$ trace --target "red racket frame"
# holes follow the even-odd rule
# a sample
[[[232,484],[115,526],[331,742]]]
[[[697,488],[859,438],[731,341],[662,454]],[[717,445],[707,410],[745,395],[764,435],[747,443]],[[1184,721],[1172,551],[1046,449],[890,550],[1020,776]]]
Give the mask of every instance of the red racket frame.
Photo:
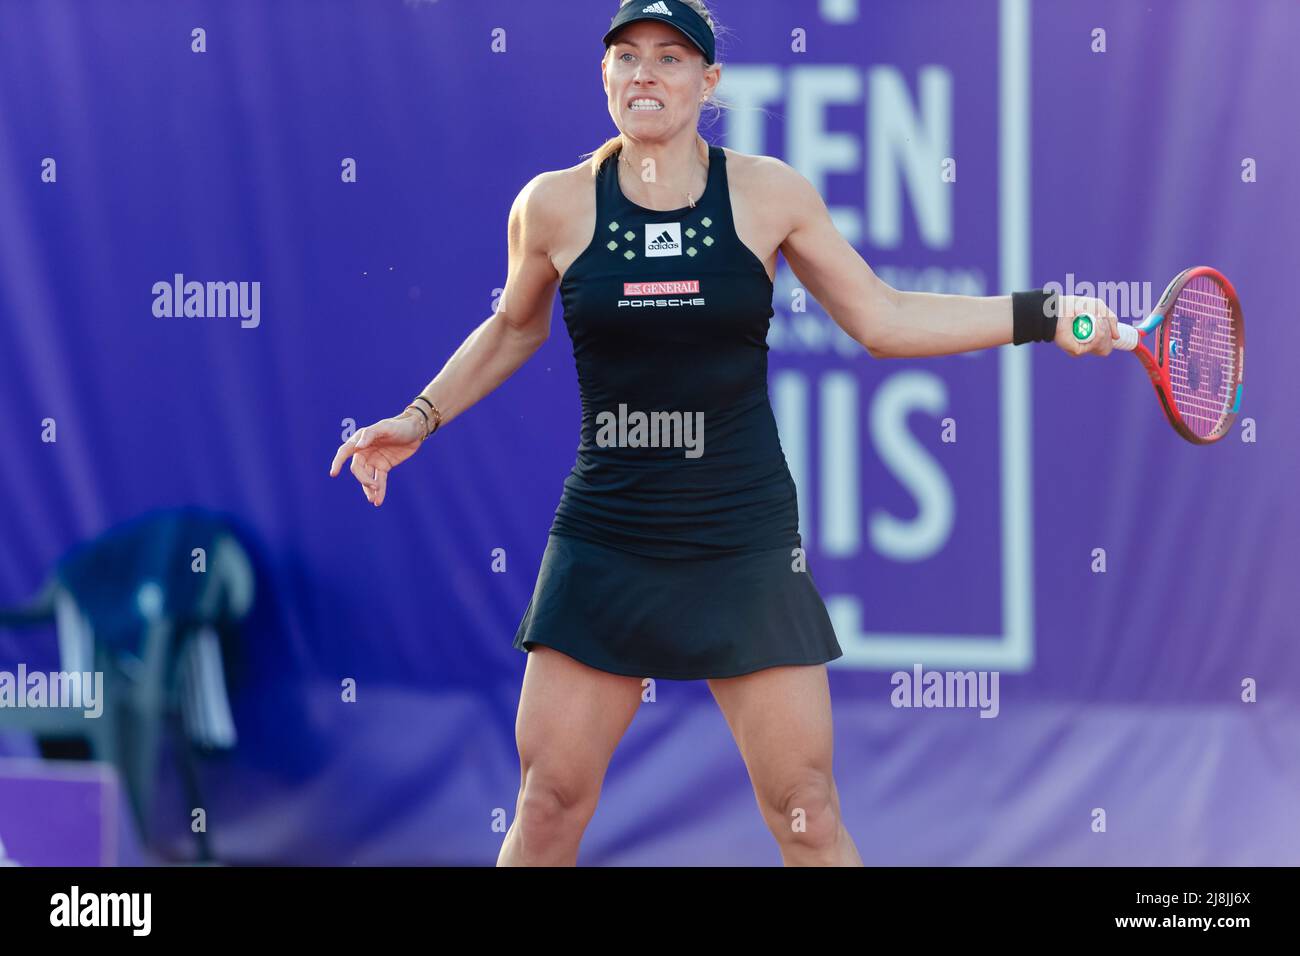
[[[1244,381],[1244,324],[1241,306],[1236,291],[1231,282],[1216,269],[1206,266],[1198,266],[1183,271],[1169,283],[1152,313],[1161,317],[1158,325],[1148,332],[1139,328],[1139,342],[1134,350],[1147,372],[1169,422],[1183,438],[1195,444],[1210,444],[1225,436],[1235,420],[1240,400],[1239,391]],[[1187,283],[1200,276],[1209,276],[1221,285],[1228,299],[1232,324],[1235,328],[1238,353],[1235,365],[1235,378],[1230,392],[1234,397],[1234,405],[1216,429],[1209,436],[1199,436],[1188,427],[1179,414],[1171,383],[1168,356],[1170,326],[1168,311]],[[1145,346],[1149,336],[1155,336],[1155,354]]]

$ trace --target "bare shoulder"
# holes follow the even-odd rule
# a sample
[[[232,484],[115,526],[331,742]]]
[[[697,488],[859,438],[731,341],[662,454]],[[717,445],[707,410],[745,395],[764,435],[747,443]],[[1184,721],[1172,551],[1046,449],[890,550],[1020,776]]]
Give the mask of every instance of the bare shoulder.
[[[568,218],[581,203],[583,199],[594,200],[594,189],[589,167],[585,162],[566,169],[547,171],[534,176],[520,191],[516,204],[529,219],[541,222],[551,222]]]
[[[724,148],[727,159],[728,180],[749,193],[765,198],[795,198],[815,189],[805,177],[784,161],[773,156],[746,154]]]
[[[581,163],[569,168],[542,172],[532,178],[520,191],[511,210],[511,228],[522,233],[528,246],[537,251],[551,252],[567,243],[575,222],[590,217],[594,222],[595,208],[595,193],[589,165]]]
[[[729,182],[732,188],[734,205],[736,193],[747,207],[766,217],[779,217],[785,227],[792,228],[824,206],[821,196],[807,178],[781,159],[765,155],[752,155],[725,149]]]
[[[782,160],[771,156],[746,154],[726,149],[728,179],[736,228],[740,238],[768,268],[769,276],[774,274],[776,253],[794,232],[828,215],[822,198],[806,177]]]
[[[558,275],[563,275],[569,266],[590,242],[595,225],[596,207],[594,182],[589,163],[583,162],[568,168],[543,172],[535,176],[521,189],[511,209],[509,228],[511,247],[539,260],[547,260]]]

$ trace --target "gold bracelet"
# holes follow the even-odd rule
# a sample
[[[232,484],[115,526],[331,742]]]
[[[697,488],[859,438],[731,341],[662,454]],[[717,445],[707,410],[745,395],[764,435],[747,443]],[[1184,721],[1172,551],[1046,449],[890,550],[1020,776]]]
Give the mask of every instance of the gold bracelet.
[[[419,406],[412,403],[406,407],[409,409],[415,409],[423,418],[426,426],[426,432],[420,442],[426,441],[430,433],[428,417]]]
[[[442,422],[442,414],[438,408],[428,399],[421,394],[416,396],[416,401],[422,401],[427,405],[434,416],[434,423],[432,429],[430,429],[426,438],[437,431]]]

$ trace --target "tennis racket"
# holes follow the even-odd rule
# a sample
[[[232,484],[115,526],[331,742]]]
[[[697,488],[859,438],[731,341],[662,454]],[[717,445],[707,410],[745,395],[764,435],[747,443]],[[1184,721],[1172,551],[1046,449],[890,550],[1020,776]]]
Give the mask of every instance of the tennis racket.
[[[1113,348],[1136,352],[1148,374],[1170,423],[1181,437],[1196,444],[1208,444],[1226,436],[1239,410],[1243,388],[1244,332],[1242,310],[1234,287],[1219,271],[1205,265],[1184,270],[1169,283],[1151,315],[1138,325],[1118,324],[1120,336]],[[1080,314],[1073,320],[1072,331],[1077,341],[1087,344],[1096,335],[1098,324],[1090,314]]]

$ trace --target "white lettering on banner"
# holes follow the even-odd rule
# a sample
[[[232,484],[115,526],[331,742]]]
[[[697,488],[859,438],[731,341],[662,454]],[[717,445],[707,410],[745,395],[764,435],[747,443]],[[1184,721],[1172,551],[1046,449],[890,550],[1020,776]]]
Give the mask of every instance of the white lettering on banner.
[[[859,437],[858,409],[865,404],[857,376],[845,371],[830,371],[820,377],[820,395],[816,418],[810,406],[806,372],[784,369],[773,377],[772,399],[786,456],[798,488],[815,487],[819,507],[816,521],[809,520],[805,495],[799,495],[800,521],[806,544],[816,540],[821,553],[838,558],[858,558],[862,551],[860,504],[862,497],[860,462],[865,458]],[[946,383],[932,372],[906,371],[887,376],[869,402],[869,436],[875,453],[891,477],[909,493],[916,505],[916,515],[905,521],[878,507],[869,514],[868,541],[873,552],[897,562],[919,562],[938,554],[950,541],[956,518],[956,491],[940,464],[915,437],[908,426],[908,417],[923,412],[936,420],[949,408]],[[788,443],[785,436],[817,433],[820,452],[815,483],[808,474],[806,439]]]
[[[929,372],[910,371],[895,374],[884,382],[873,398],[870,413],[870,430],[876,449],[891,472],[909,491],[917,505],[917,516],[910,520],[902,520],[880,509],[873,512],[869,521],[872,546],[883,555],[897,561],[917,562],[935,555],[950,539],[955,519],[955,493],[947,474],[907,427],[908,415],[921,411],[937,420],[948,407],[947,387],[941,378]]]
[[[914,102],[903,72],[895,66],[873,66],[864,73],[854,65],[815,65],[790,67],[733,64],[727,69],[727,93],[738,108],[727,112],[727,145],[740,152],[763,154],[776,152],[766,141],[765,118],[770,107],[783,105],[787,118],[783,156],[826,197],[829,176],[864,174],[869,222],[864,231],[861,208],[828,203],[834,224],[852,245],[868,241],[877,248],[897,249],[903,241],[904,183],[922,242],[934,250],[950,248],[954,235],[952,201],[955,190],[939,176],[941,160],[953,154],[953,71],[937,65],[922,66],[917,73],[917,95]],[[826,114],[828,107],[860,104],[865,100],[865,135],[828,130]],[[861,144],[864,138],[868,147],[865,164]]]
[[[868,190],[869,240],[879,248],[897,248],[902,242],[902,189],[898,179],[906,179],[922,241],[932,249],[950,248],[953,239],[952,190],[937,174],[943,158],[952,155],[952,74],[945,68],[929,66],[919,70],[919,109],[914,109],[902,73],[894,67],[879,66],[870,70]]]
[[[820,400],[821,419],[819,433],[820,520],[818,530],[822,551],[834,557],[852,556],[861,549],[859,503],[862,493],[859,463],[862,459],[858,437],[859,379],[849,371],[831,371],[821,377]]]

